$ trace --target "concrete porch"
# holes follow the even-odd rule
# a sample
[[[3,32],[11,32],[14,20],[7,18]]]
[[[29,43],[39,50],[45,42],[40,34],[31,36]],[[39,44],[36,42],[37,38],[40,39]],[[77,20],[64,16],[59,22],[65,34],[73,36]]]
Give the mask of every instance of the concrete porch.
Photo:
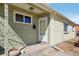
[[[41,43],[29,46],[28,46],[21,51],[22,52],[21,56],[79,56],[79,48],[74,46],[73,43],[76,41],[74,39],[70,39],[72,40],[65,41],[61,43],[56,45],[58,47],[64,50],[64,52],[59,51],[54,48],[50,46],[46,43]]]

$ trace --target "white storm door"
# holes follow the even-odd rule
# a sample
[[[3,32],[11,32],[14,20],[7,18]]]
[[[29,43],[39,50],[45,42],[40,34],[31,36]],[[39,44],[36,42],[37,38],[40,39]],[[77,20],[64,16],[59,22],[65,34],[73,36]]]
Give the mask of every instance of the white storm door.
[[[45,16],[44,18],[40,18],[39,21],[39,25],[38,23],[39,26],[39,30],[38,28],[39,32],[39,42],[48,42],[47,35],[47,18]]]

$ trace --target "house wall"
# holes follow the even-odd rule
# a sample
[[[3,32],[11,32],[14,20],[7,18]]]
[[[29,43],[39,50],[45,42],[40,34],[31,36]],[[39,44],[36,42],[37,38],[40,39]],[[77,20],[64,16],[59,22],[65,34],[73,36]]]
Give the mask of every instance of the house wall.
[[[37,22],[38,24],[37,15],[31,13],[26,10],[21,9],[17,7],[9,5],[9,24],[12,28],[19,36],[23,41],[25,43],[28,45],[30,45],[38,42],[37,37],[38,39],[37,32],[37,26],[38,26]],[[20,11],[33,16],[32,21],[33,21],[32,25],[19,23],[15,23],[13,20],[14,16],[13,15],[13,11],[15,10]],[[36,26],[36,29],[33,29],[33,24],[37,25]]]
[[[0,17],[4,18],[4,4],[0,3]]]
[[[63,20],[61,20],[57,18],[54,19],[55,18],[49,19],[53,21],[50,21],[50,34],[51,32],[50,37],[50,45],[52,45],[57,44],[70,39],[74,38],[75,34],[75,31],[74,33],[73,29],[71,25],[68,25],[68,34],[64,34],[64,29]]]
[[[3,33],[4,31],[4,27],[2,26],[3,24],[2,25],[1,20],[4,20],[4,4],[0,3],[0,46],[4,47],[4,37]]]
[[[77,36],[79,36],[79,25],[75,25],[77,26],[74,26],[75,34]]]
[[[12,28],[19,36],[22,40],[22,41],[28,45],[30,45],[38,42],[38,32],[37,34],[38,30],[37,29],[38,29],[37,25],[38,27],[38,20],[36,19],[38,19],[36,14],[31,13],[26,10],[21,9],[17,7],[9,5],[9,24]],[[68,27],[68,34],[64,34],[63,23],[64,22],[55,20],[52,18],[52,22],[50,17],[49,17],[50,20],[48,20],[48,28],[47,26],[48,32],[48,39],[49,43],[56,44],[64,41],[69,39],[74,38],[75,34],[76,33],[72,31],[72,27],[70,24]],[[33,20],[32,18],[33,22],[33,24],[32,25],[26,24],[16,23],[13,21],[14,16],[13,18],[13,11],[15,10],[20,11],[33,16]],[[0,4],[0,12],[3,12],[1,13],[0,13],[0,17],[3,17],[4,19],[4,5],[2,4]],[[36,25],[36,29],[34,29],[33,30],[33,26],[32,26],[34,23]],[[50,16],[49,14],[48,16]]]
[[[64,40],[68,40],[74,38],[75,36],[75,31],[73,31],[73,29],[71,25],[68,25],[68,33],[66,34],[64,34]]]
[[[63,22],[55,20],[54,23],[55,21],[54,27],[55,25],[54,32],[54,42],[55,44],[60,43],[67,40],[71,39],[75,37],[75,31],[74,33],[73,29],[71,25],[68,25],[68,33],[66,34],[64,34],[64,27]]]
[[[75,27],[75,31],[78,32],[79,32],[79,25],[76,25]]]
[[[16,47],[16,48],[20,46],[23,46],[24,43],[22,42],[22,40],[21,41],[19,37],[17,37],[17,34],[12,29],[10,29],[10,26],[8,26],[8,33],[7,34],[9,37],[8,37],[8,44],[7,45],[8,47],[7,47],[9,49]],[[4,31],[5,31],[5,15],[4,15],[5,14],[4,12],[6,11],[4,11],[5,9],[4,9],[4,4],[2,4],[0,3],[0,46],[5,47],[5,45],[4,45],[4,40],[5,40]],[[16,38],[15,40],[14,38]],[[16,40],[16,39],[18,39]]]
[[[64,36],[63,29],[63,23],[59,21],[55,20],[54,21],[54,44],[56,44],[60,43],[64,40],[63,37],[64,39],[63,34]]]

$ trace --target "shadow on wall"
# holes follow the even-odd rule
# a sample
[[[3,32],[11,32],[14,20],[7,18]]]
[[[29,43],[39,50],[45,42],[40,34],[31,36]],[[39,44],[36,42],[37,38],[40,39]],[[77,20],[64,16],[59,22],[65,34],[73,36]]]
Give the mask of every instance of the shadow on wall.
[[[2,53],[3,55],[5,51],[4,46],[4,36],[5,38],[4,33],[4,29],[5,27],[2,20],[4,20],[1,16],[0,18],[0,56]]]
[[[16,48],[20,47],[25,46],[25,44],[20,38],[12,29],[8,24],[8,34],[7,32],[8,38],[8,42],[10,42],[6,45],[8,45],[8,49]],[[5,28],[5,22],[4,24],[5,20],[1,17],[0,18],[0,54],[4,53],[4,49],[5,51],[4,47],[5,49],[4,41],[5,35],[4,37],[5,32],[4,34]]]

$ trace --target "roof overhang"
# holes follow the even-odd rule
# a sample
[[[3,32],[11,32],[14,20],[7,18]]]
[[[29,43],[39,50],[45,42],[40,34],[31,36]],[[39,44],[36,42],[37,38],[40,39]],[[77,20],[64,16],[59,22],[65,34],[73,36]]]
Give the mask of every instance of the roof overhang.
[[[53,17],[55,13],[55,16],[61,19],[63,19],[63,21],[65,21],[71,25],[75,25],[75,23],[71,21],[67,18],[62,15],[56,11],[48,7],[48,5],[44,3],[12,3],[10,4],[20,8],[27,10],[31,12],[39,15],[42,14],[50,14],[48,13],[52,14]],[[35,8],[34,9],[33,11],[28,9],[31,7]]]
[[[49,10],[40,4],[32,3],[11,3],[9,4],[20,8],[28,11],[35,14],[41,14],[45,13],[48,14],[50,10]]]
[[[68,24],[73,26],[76,25],[76,24],[67,18],[62,15],[58,13],[55,13],[54,17],[60,18],[56,20],[62,20],[64,22],[68,23]]]

